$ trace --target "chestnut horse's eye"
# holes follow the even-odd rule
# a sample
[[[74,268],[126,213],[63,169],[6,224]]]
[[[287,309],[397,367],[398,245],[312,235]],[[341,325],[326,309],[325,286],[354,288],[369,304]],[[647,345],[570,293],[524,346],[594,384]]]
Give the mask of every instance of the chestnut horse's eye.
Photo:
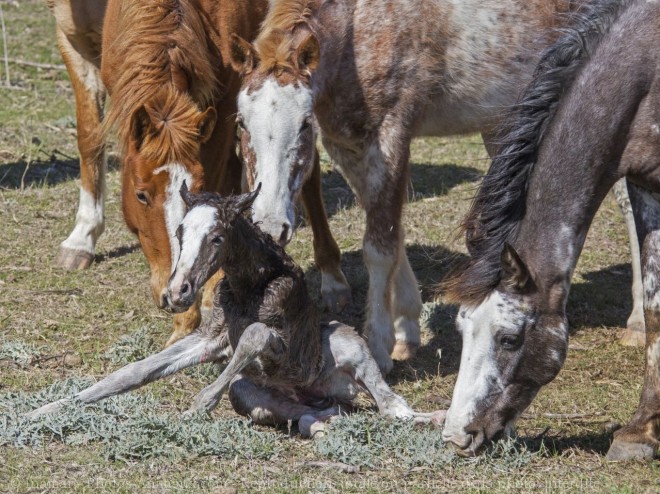
[[[136,193],[136,197],[139,202],[145,205],[149,205],[149,201],[147,193],[143,191],[137,191]]]

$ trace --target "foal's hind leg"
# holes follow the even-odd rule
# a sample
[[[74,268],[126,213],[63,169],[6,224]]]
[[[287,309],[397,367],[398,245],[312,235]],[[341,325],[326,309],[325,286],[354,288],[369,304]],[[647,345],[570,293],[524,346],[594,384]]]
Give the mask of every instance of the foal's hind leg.
[[[78,400],[84,403],[93,403],[105,398],[132,390],[188,367],[201,363],[218,361],[231,355],[231,350],[226,333],[220,334],[208,333],[198,330],[172,345],[168,348],[143,360],[129,364],[112,373],[99,382],[75,395],[74,400]],[[56,412],[72,400],[67,398],[43,406],[29,413],[27,417],[34,418],[47,414]]]
[[[291,422],[297,422],[303,417],[309,418],[299,425],[302,436],[309,437],[313,435],[312,426],[315,422],[323,422],[332,416],[338,415],[340,411],[338,407],[332,407],[324,409],[320,409],[299,403],[277,390],[257,385],[248,378],[239,374],[230,384],[229,393],[229,399],[234,409],[238,414],[249,417],[255,423],[265,425],[285,425]]]
[[[642,255],[642,270],[644,281],[644,307],[646,327],[646,364],[645,377],[639,405],[631,421],[624,427],[614,433],[614,440],[607,454],[609,460],[625,460],[633,458],[652,458],[660,445],[660,285],[660,209],[660,203],[654,195],[629,183],[628,188],[635,217]]]
[[[272,330],[262,323],[253,323],[245,329],[236,347],[232,358],[227,366],[215,382],[203,389],[195,398],[191,407],[187,413],[191,413],[203,409],[207,411],[214,410],[222,396],[227,390],[231,382],[250,364],[261,355],[277,362],[284,352],[281,338]]]
[[[633,306],[632,311],[627,321],[627,328],[621,338],[620,343],[626,346],[643,346],[645,342],[644,301],[644,293],[642,283],[640,248],[635,223],[629,198],[626,179],[622,178],[615,185],[613,189],[615,197],[624,217],[629,236],[631,255],[632,279],[632,292]]]
[[[340,262],[340,250],[330,230],[321,192],[321,176],[318,149],[316,149],[314,155],[314,163],[311,174],[303,185],[302,190],[302,199],[313,234],[313,243],[315,262],[321,274],[321,293],[324,306],[333,311],[339,311],[351,301],[351,289],[341,269]]]
[[[76,101],[77,130],[81,181],[78,211],[74,228],[68,238],[62,242],[55,264],[66,269],[81,269],[89,267],[94,259],[96,241],[104,231],[104,205],[106,162],[105,146],[100,129],[106,92],[97,65],[100,61],[100,38],[97,46],[90,41],[92,33],[79,33],[71,31],[76,24],[74,19],[69,18],[72,6],[62,6],[64,2],[57,2],[52,9],[57,21],[57,37],[59,49],[71,80]]]

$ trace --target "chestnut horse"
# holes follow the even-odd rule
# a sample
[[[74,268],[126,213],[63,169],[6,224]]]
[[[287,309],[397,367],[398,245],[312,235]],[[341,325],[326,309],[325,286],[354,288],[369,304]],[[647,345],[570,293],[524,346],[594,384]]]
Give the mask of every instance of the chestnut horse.
[[[240,79],[229,63],[229,42],[232,34],[253,37],[266,10],[266,0],[246,0],[218,2],[207,0],[108,1],[92,3],[52,0],[49,4],[57,19],[60,48],[72,78],[76,95],[81,163],[81,199],[75,229],[63,245],[57,261],[66,268],[87,267],[93,259],[94,245],[103,228],[103,191],[105,170],[104,137],[110,128],[117,129],[123,162],[122,173],[122,207],[127,226],[137,235],[150,266],[152,294],[158,305],[164,307],[164,295],[172,264],[178,258],[178,243],[172,241],[184,213],[184,206],[177,191],[185,179],[193,190],[207,189],[227,193],[240,191],[242,165],[236,154],[234,114]],[[175,328],[170,343],[192,330],[199,322],[199,310],[195,307],[186,315],[175,318]],[[105,89],[112,98],[106,121],[101,122]],[[101,22],[103,54],[101,58],[100,43]]]
[[[408,180],[409,143],[415,135],[444,135],[482,131],[489,151],[493,151],[492,133],[505,108],[515,103],[520,89],[530,79],[539,52],[552,41],[573,4],[562,0],[525,0],[442,2],[399,0],[380,4],[363,0],[328,2],[321,0],[274,0],[254,45],[236,36],[232,53],[234,67],[245,75],[239,98],[238,124],[242,128],[241,145],[251,189],[260,181],[264,188],[254,205],[254,219],[276,238],[290,235],[295,200],[304,178],[319,166],[315,140],[314,115],[320,127],[324,146],[353,189],[366,211],[367,221],[363,252],[369,273],[368,313],[365,329],[372,352],[384,373],[392,369],[391,355],[402,360],[413,355],[420,342],[419,320],[421,298],[404,250],[404,233],[400,221]],[[348,291],[341,271],[322,270],[323,295]],[[641,304],[637,302],[628,327],[643,330]],[[639,330],[628,340],[638,341]],[[636,284],[636,302],[642,301]],[[636,237],[630,220],[631,236]]]
[[[607,459],[653,458],[660,446],[660,238],[660,14],[660,3],[640,0],[598,0],[585,10],[579,20],[543,55],[535,76],[509,120],[509,129],[464,222],[470,259],[447,283],[448,297],[461,304],[456,322],[463,339],[461,364],[443,434],[463,454],[475,454],[485,443],[505,434],[543,386],[553,380],[563,365],[568,348],[569,331],[566,308],[571,278],[591,223],[605,195],[619,177],[626,177],[641,249],[646,327],[646,372],[639,405],[630,423],[616,432]]]

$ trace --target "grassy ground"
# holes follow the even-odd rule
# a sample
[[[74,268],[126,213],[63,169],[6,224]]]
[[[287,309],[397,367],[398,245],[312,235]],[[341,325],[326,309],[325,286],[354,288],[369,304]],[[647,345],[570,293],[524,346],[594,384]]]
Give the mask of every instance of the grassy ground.
[[[603,460],[614,428],[629,419],[637,403],[642,384],[643,352],[617,346],[617,336],[630,310],[628,250],[623,222],[612,198],[606,200],[596,218],[577,269],[568,308],[572,327],[571,349],[563,372],[541,393],[519,423],[520,442],[500,445],[478,460],[461,460],[439,442],[439,432],[384,422],[370,414],[368,401],[362,412],[338,424],[323,441],[305,441],[294,430],[256,427],[236,418],[225,399],[210,420],[201,416],[186,424],[177,419],[196,392],[213,377],[214,369],[185,373],[103,406],[68,412],[58,421],[28,427],[17,419],[21,411],[89,376],[97,379],[128,361],[160,347],[169,335],[170,317],[154,308],[149,295],[147,266],[135,240],[124,227],[119,207],[119,178],[116,170],[110,173],[106,232],[99,243],[97,261],[88,272],[65,273],[53,267],[57,247],[73,227],[78,187],[73,98],[65,71],[9,65],[13,89],[0,89],[0,445],[0,491],[10,492],[172,492],[295,491],[334,492],[517,491],[656,492],[660,487],[660,473],[656,463],[609,464]],[[426,301],[424,347],[412,364],[397,364],[389,382],[416,408],[425,411],[447,407],[457,370],[461,342],[453,328],[453,308],[435,302],[434,287],[446,271],[450,259],[464,251],[452,235],[488,162],[478,137],[418,140],[413,144],[410,201],[405,213],[408,253]],[[359,326],[368,281],[361,260],[361,236],[365,219],[342,179],[326,165],[324,188],[333,230],[343,251],[343,267],[354,290],[354,303],[342,318]],[[54,41],[54,24],[42,1],[3,2],[9,57],[51,64],[61,63]],[[311,232],[303,225],[288,249],[307,271],[310,287],[318,297],[319,276],[312,263]],[[69,380],[52,391],[41,391],[62,380]]]

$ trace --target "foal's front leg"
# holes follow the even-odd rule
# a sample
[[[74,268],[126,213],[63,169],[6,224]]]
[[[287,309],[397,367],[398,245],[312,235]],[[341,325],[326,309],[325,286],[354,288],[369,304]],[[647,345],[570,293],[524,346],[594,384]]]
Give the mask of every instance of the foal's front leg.
[[[215,382],[203,389],[195,398],[191,407],[186,413],[190,414],[202,409],[210,411],[215,408],[233,380],[251,363],[260,356],[266,357],[276,360],[280,358],[284,350],[282,341],[277,333],[262,323],[253,323],[245,329],[236,347],[232,358],[227,366]]]

